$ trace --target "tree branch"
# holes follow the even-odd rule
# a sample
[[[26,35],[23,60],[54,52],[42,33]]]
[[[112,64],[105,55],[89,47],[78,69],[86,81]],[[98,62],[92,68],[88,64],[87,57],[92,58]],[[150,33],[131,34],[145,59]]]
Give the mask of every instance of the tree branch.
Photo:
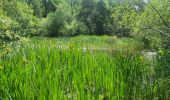
[[[163,17],[155,7],[151,4],[150,0],[148,0],[149,4],[153,10],[157,13],[164,25],[168,28],[169,28],[169,26],[166,22]]]

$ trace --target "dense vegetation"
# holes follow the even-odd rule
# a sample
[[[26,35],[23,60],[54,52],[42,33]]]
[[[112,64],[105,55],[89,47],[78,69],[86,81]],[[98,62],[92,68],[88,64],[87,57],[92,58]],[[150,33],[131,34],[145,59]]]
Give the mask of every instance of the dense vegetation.
[[[170,16],[169,12],[170,6],[170,1],[168,0],[108,0],[0,0],[0,23],[1,21],[0,29],[1,33],[0,35],[1,39],[11,39],[15,38],[19,36],[30,36],[37,35],[50,36],[54,37],[63,35],[66,36],[83,34],[102,35],[112,35],[114,34],[120,36],[137,37],[146,43],[146,46],[157,48],[169,48],[170,32],[170,19],[169,21]]]
[[[0,99],[48,99],[61,99],[86,100],[97,99],[101,100],[144,99],[168,100],[170,97],[170,41],[170,0],[0,0]],[[148,51],[154,55],[147,55]]]
[[[152,64],[146,60],[138,48],[142,44],[137,44],[132,47],[128,49],[134,52],[123,51],[119,48],[114,49],[112,48],[103,49],[106,45],[110,45],[108,40],[113,41],[124,41],[124,39],[120,40],[116,38],[104,37],[86,37],[82,37],[70,38],[63,38],[53,39],[49,40],[49,38],[43,39],[42,38],[38,39],[36,38],[22,42],[17,45],[10,45],[13,46],[12,50],[9,46],[6,52],[13,51],[2,57],[1,62],[0,60],[1,74],[0,89],[2,98],[23,99],[40,99],[38,100],[47,99],[61,99],[86,100],[97,99],[102,100],[107,99],[111,100],[124,99],[158,99],[165,99],[169,98],[169,89],[170,89],[168,81],[169,77],[169,73],[164,68],[168,67],[169,61],[162,55],[166,53],[162,51],[158,59]],[[96,46],[97,47],[92,46],[99,42],[106,43]],[[122,50],[128,47],[122,44]],[[128,43],[133,43],[133,41],[129,40]],[[116,43],[112,45],[120,44],[121,43]]]

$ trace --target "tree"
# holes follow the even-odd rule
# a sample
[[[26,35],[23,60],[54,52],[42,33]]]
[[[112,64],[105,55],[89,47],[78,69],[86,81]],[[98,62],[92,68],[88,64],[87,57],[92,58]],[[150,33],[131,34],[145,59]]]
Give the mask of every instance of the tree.
[[[3,6],[2,5],[2,10],[6,13],[6,17],[7,16],[13,20],[18,23],[19,26],[17,28],[14,26],[12,27],[15,27],[15,34],[25,35],[32,34],[32,33],[36,34],[38,29],[35,28],[37,28],[39,23],[39,19],[33,15],[33,10],[29,7],[25,1],[21,0],[16,0],[18,1],[12,0],[2,0],[1,2]]]
[[[42,0],[43,6],[44,6],[44,10],[43,17],[45,17],[49,14],[47,13],[55,12],[56,8],[56,5],[62,0]]]
[[[7,16],[3,10],[1,8],[0,11],[0,42],[4,41],[16,39],[16,34],[14,33],[16,28],[19,26],[17,22],[11,18]]]
[[[73,5],[70,5],[70,3],[66,1],[64,1],[60,2],[57,6],[56,4],[57,9],[56,9],[55,13],[49,13],[44,23],[44,34],[47,30],[48,35],[51,36],[55,36],[68,35],[72,35],[76,34],[80,32],[82,32],[83,29],[80,27],[83,27],[83,25],[77,21],[76,16],[77,14],[70,10],[71,9],[73,8]]]
[[[82,6],[80,11],[79,18],[87,27],[88,31],[87,29],[87,34],[93,34],[100,35],[113,33],[110,31],[112,26],[111,25],[111,11],[110,6],[111,8],[109,0],[83,0],[81,4],[81,6]]]
[[[170,48],[169,46],[170,34],[170,16],[169,12],[170,6],[170,2],[167,0],[151,0],[147,5],[145,10],[140,16],[136,25],[133,29],[134,29],[134,33],[137,33],[134,35],[140,35],[138,36],[144,37],[149,41],[151,46],[157,48],[166,48],[166,49]]]
[[[110,31],[112,27],[111,24],[112,20],[111,22],[111,11],[109,7],[110,7],[109,2],[106,0],[100,0],[97,2],[96,9],[95,21],[94,21],[96,25],[95,31],[96,35],[110,34],[112,32]]]
[[[95,32],[94,28],[95,30],[95,22],[94,24],[95,17],[96,11],[95,13],[96,1],[92,0],[82,0],[81,4],[80,15],[79,13],[79,18],[84,24],[85,22],[85,24],[87,27],[87,34],[94,34]]]
[[[36,16],[40,18],[43,16],[44,8],[42,0],[28,0],[27,2],[33,9],[35,17]]]

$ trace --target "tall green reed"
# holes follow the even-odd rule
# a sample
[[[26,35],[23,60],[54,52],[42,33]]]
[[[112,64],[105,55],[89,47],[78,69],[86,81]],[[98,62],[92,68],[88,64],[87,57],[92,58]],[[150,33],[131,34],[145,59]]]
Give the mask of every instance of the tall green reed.
[[[87,47],[85,50],[81,43],[74,43],[73,46],[63,47],[52,42],[44,41],[35,41],[30,43],[21,43],[20,45],[13,48],[12,52],[0,58],[0,64],[1,68],[0,73],[1,77],[0,82],[1,99],[37,99],[44,100],[48,99],[61,100],[65,99],[84,100],[95,100],[97,99],[102,100],[106,99],[110,100],[135,99],[152,99],[158,96],[154,93],[154,86],[148,78],[150,75],[149,65],[144,61],[141,53],[124,52],[114,51],[114,53],[103,52],[99,52],[91,49]]]

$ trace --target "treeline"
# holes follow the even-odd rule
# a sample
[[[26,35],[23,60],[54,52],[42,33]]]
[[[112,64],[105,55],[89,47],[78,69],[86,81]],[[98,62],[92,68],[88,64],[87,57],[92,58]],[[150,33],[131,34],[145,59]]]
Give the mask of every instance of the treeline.
[[[145,42],[146,46],[149,46],[157,48],[170,48],[170,42],[169,44],[170,38],[170,0],[0,0],[0,38],[5,40],[16,39],[20,36],[31,36],[36,35],[56,37],[59,36],[72,36],[81,34],[96,35],[116,35],[124,37],[124,36],[129,37],[135,37],[140,39]]]

